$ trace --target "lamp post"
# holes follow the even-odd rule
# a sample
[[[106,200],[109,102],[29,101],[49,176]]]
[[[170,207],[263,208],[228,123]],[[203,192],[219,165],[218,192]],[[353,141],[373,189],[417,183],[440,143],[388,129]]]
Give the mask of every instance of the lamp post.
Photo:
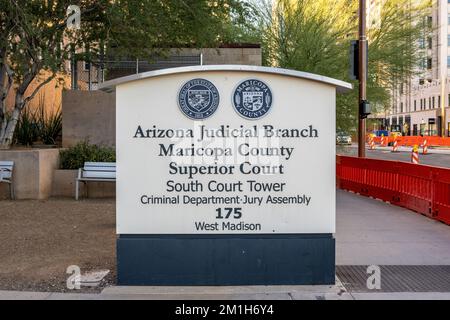
[[[359,85],[359,99],[358,122],[358,157],[363,158],[365,157],[365,142],[366,120],[364,114],[364,109],[367,103],[367,94],[366,90],[367,82],[367,56],[368,52],[367,48],[366,27],[366,0],[359,0],[359,44],[358,51],[359,57],[358,61]]]

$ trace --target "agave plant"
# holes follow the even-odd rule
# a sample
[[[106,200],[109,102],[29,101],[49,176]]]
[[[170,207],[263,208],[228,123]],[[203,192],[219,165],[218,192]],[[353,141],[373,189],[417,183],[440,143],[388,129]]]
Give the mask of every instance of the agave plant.
[[[39,126],[37,117],[36,113],[27,108],[22,111],[15,130],[15,135],[14,140],[18,143],[27,146],[31,146],[38,139],[39,135]]]
[[[62,114],[61,109],[59,106],[58,109],[51,113],[47,115],[43,112],[39,119],[40,125],[39,124],[40,130],[39,134],[40,138],[44,144],[51,145],[56,144],[56,141],[62,131]]]
[[[27,108],[22,112],[16,127],[15,134],[15,142],[27,146],[32,146],[36,141],[40,140],[43,144],[50,145],[54,145],[62,132],[62,118],[61,105],[54,111],[50,113],[46,111],[45,102],[45,97],[42,93],[39,97],[38,106],[34,111],[28,108]]]

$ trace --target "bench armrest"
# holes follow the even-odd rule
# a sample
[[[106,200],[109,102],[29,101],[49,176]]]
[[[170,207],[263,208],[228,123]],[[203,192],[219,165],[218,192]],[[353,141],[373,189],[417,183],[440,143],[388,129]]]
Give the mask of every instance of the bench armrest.
[[[0,182],[9,181],[12,179],[12,170],[8,168],[0,168]],[[3,172],[11,172],[11,173],[7,179],[6,176],[3,175]]]

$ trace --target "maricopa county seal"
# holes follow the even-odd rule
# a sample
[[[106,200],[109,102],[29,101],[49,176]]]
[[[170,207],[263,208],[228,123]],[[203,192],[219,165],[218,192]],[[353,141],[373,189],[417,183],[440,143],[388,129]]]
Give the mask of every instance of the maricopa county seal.
[[[210,81],[203,79],[193,79],[184,84],[179,93],[178,100],[179,106],[182,112],[188,117],[194,120],[200,120],[208,118],[216,111],[219,104],[219,93],[217,89]]]
[[[255,79],[249,79],[241,82],[236,88],[233,95],[233,104],[236,111],[245,118],[250,119],[257,119],[262,117],[267,114],[272,104],[272,94],[270,88],[262,81]]]

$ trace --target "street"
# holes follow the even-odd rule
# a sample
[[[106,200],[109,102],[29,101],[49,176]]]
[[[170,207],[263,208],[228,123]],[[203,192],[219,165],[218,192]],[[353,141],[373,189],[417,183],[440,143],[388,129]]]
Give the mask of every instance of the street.
[[[378,149],[372,150],[366,149],[366,155],[368,158],[397,161],[411,162],[411,151],[406,151],[412,149],[408,147],[398,149],[401,151],[395,153],[391,152],[391,148],[382,148],[378,147]],[[430,148],[428,150],[428,154],[426,155],[419,154],[419,158],[420,164],[450,168],[450,150],[434,150]],[[354,145],[348,146],[340,145],[336,146],[336,153],[340,155],[357,156],[357,145],[353,144]],[[422,152],[421,148],[419,151]]]

